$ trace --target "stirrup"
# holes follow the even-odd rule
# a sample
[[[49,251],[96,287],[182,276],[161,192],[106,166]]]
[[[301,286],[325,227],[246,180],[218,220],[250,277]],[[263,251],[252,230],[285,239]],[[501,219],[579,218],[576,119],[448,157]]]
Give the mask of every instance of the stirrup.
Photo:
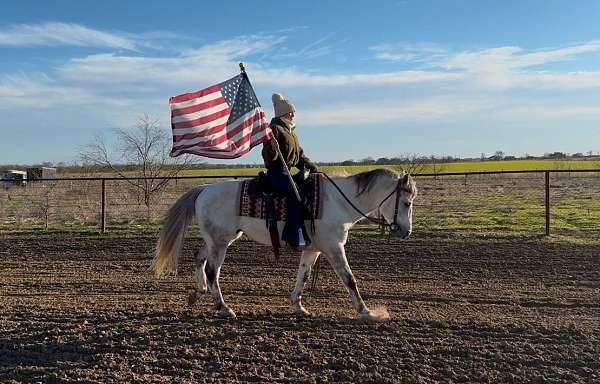
[[[290,246],[291,249],[295,251],[303,251],[311,245],[310,241],[306,241],[304,238],[303,233],[301,227],[299,230],[299,241],[297,246]]]
[[[306,247],[307,245],[307,243],[304,238],[302,229],[300,228],[298,229],[299,235],[298,247]]]

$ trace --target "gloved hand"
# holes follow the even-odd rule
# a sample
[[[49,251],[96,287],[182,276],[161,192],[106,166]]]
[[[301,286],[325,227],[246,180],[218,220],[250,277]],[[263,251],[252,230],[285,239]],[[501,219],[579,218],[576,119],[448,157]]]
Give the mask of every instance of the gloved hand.
[[[309,176],[309,171],[305,169],[301,169],[300,171],[293,175],[293,180],[298,184],[300,184],[304,182]]]
[[[313,164],[309,164],[311,165],[306,165],[306,167],[310,173],[315,173],[319,172],[317,166]]]

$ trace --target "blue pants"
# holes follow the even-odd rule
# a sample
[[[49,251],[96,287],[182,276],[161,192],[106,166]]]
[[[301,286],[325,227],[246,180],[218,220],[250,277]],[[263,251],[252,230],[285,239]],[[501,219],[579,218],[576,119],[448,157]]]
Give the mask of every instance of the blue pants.
[[[301,227],[302,217],[302,205],[298,202],[287,174],[282,170],[268,170],[267,174],[269,181],[274,189],[287,197],[287,216],[282,235],[282,239],[290,245],[294,247],[299,246],[299,231]]]

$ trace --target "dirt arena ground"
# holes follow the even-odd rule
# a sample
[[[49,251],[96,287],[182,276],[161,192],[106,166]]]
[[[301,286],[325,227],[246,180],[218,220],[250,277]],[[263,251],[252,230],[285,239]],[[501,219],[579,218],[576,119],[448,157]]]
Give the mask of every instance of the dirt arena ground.
[[[311,319],[294,317],[287,299],[295,281],[298,256],[287,252],[277,264],[267,258],[270,249],[242,240],[232,247],[222,273],[222,289],[226,300],[239,317],[233,320],[215,318],[208,296],[191,308],[185,303],[192,284],[192,253],[202,240],[187,239],[179,276],[158,280],[147,274],[153,238],[89,239],[0,239],[0,382],[173,383],[219,382],[411,382],[416,383],[449,382],[561,383],[600,382],[600,246],[549,243],[544,241],[484,241],[420,238],[398,241],[353,237],[348,245],[348,256],[365,301],[371,308],[386,307],[392,318],[387,322],[365,323],[355,319],[349,296],[323,259],[316,290],[304,296],[306,308],[313,312]]]

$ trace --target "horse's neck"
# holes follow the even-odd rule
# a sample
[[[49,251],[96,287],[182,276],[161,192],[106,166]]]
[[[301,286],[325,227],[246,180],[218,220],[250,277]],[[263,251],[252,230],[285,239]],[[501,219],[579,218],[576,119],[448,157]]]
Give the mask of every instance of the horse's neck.
[[[393,189],[396,182],[390,179],[386,179],[382,178],[373,182],[375,183],[370,187],[368,192],[363,193],[359,196],[356,196],[357,192],[357,187],[355,182],[350,178],[344,178],[334,179],[335,182],[352,203],[365,214],[369,215],[378,208],[378,206]],[[345,201],[343,201],[344,206],[347,207],[349,220],[354,223],[362,218],[362,215],[354,209]],[[331,191],[335,194],[339,194],[339,191]],[[340,195],[338,199],[345,200]]]

